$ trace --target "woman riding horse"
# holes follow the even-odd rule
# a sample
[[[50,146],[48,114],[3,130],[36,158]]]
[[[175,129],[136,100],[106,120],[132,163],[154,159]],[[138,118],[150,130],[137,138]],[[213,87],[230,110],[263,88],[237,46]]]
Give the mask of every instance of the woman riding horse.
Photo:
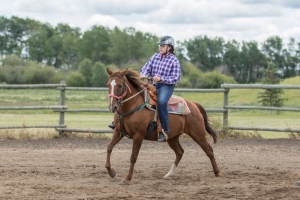
[[[181,77],[180,63],[176,57],[174,52],[175,42],[173,37],[169,36],[164,36],[157,42],[159,49],[159,53],[155,53],[143,67],[140,73],[140,78],[151,77],[154,82],[154,86],[156,87],[158,99],[157,100],[157,106],[158,114],[161,124],[162,125],[158,124],[158,126],[162,126],[161,133],[160,131],[157,142],[165,142],[167,139],[167,134],[170,130],[168,120],[169,118],[167,105],[168,101],[172,95],[174,90],[175,85],[177,84]],[[114,130],[114,123],[108,126]]]
[[[132,178],[134,168],[138,155],[140,149],[145,136],[148,125],[154,119],[155,111],[145,108],[145,98],[144,91],[146,88],[142,87],[142,82],[139,73],[130,69],[112,72],[108,68],[107,71],[109,78],[107,86],[110,100],[109,105],[109,110],[114,113],[114,122],[116,126],[111,139],[107,147],[107,158],[105,167],[107,168],[108,173],[111,177],[115,177],[116,171],[111,167],[110,158],[113,148],[125,135],[133,140],[132,151],[130,159],[130,168],[126,177],[122,180],[121,184],[129,184]],[[173,175],[183,155],[184,151],[179,142],[180,135],[184,133],[190,136],[204,151],[209,158],[211,162],[215,176],[220,176],[220,171],[215,160],[212,147],[210,145],[207,141],[206,132],[211,135],[216,144],[217,138],[217,134],[211,126],[209,122],[204,108],[199,104],[185,99],[187,105],[190,111],[190,113],[186,115],[172,114],[169,115],[169,123],[172,128],[168,134],[168,138],[167,143],[175,153],[176,158],[170,170],[165,177],[168,177]],[[156,141],[158,137],[156,130],[146,140]]]

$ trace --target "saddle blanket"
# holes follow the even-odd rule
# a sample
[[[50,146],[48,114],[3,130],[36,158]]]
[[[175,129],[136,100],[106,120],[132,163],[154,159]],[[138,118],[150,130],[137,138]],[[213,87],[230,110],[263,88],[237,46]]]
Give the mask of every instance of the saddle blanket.
[[[172,98],[175,98],[179,100],[178,103],[170,104],[168,104],[168,112],[172,114],[176,114],[185,115],[189,114],[191,112],[185,100],[182,98],[175,95],[172,95]],[[147,108],[154,111],[156,110],[156,106],[151,104],[148,102],[146,105]]]

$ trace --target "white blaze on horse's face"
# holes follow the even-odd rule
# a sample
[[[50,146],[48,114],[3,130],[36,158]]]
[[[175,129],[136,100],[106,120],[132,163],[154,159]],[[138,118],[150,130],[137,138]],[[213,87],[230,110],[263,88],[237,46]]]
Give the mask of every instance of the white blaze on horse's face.
[[[111,88],[110,86],[111,90],[110,92],[109,90],[109,94],[114,95],[115,95],[114,92],[116,84],[117,85],[115,80],[112,80],[110,84]],[[109,109],[112,113],[113,108],[112,107],[112,102],[114,98],[112,97],[110,97],[110,102]]]

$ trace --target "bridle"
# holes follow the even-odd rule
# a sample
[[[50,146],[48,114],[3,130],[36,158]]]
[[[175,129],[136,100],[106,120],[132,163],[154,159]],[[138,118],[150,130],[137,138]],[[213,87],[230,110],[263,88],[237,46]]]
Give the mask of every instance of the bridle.
[[[126,85],[122,88],[124,88],[123,94],[119,96],[112,94],[108,94],[109,99],[110,98],[114,98],[118,100],[117,101],[118,105],[124,105],[122,104],[128,101],[141,93],[148,89],[148,87],[144,87],[144,89],[143,89],[132,96],[128,98],[123,100],[123,98],[126,96],[127,92],[127,88],[131,94],[131,90],[126,81],[126,79],[124,79],[123,85]]]
[[[124,96],[125,97],[127,93],[127,87],[129,91],[131,94],[131,90],[130,88],[126,82],[125,79],[123,85],[124,91],[122,92],[123,94],[119,96],[112,94],[108,94],[109,99],[110,98],[114,98],[117,99],[117,102],[119,105],[124,103],[123,100]]]

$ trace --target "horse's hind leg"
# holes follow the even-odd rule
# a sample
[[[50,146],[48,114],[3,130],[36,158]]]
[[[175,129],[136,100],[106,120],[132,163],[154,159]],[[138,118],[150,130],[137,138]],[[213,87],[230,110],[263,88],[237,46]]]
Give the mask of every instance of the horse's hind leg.
[[[218,177],[220,175],[220,171],[216,163],[214,156],[212,147],[211,147],[207,141],[206,136],[205,138],[206,132],[205,130],[201,128],[200,133],[198,132],[189,133],[189,134],[194,141],[200,145],[200,146],[209,158],[211,162],[213,169],[214,172],[216,177]]]
[[[170,170],[164,177],[165,178],[167,178],[173,175],[175,171],[175,170],[179,163],[183,155],[184,151],[179,142],[179,135],[177,136],[172,138],[168,140],[167,141],[169,145],[174,152],[175,152],[176,156],[176,157],[175,161]]]

